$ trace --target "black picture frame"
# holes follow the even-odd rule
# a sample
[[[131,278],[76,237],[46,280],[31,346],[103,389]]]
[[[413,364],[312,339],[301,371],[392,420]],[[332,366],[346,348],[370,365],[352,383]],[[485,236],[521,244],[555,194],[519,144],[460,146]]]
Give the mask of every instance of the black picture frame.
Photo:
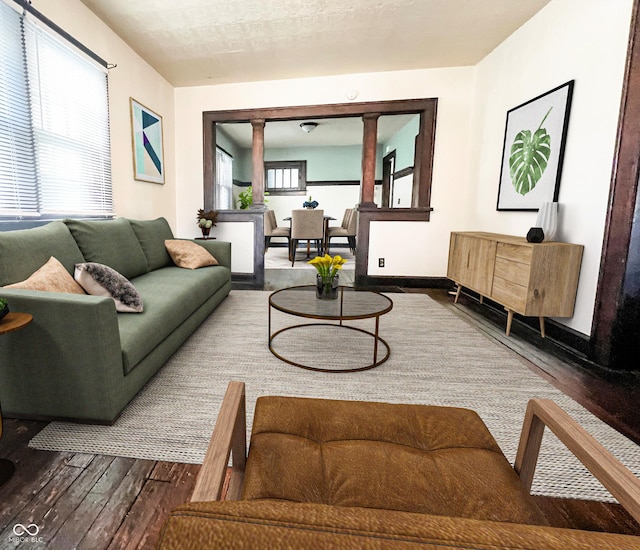
[[[573,90],[575,81],[571,80],[512,109],[507,112],[497,203],[497,211],[537,211],[543,202],[556,202],[558,199]]]

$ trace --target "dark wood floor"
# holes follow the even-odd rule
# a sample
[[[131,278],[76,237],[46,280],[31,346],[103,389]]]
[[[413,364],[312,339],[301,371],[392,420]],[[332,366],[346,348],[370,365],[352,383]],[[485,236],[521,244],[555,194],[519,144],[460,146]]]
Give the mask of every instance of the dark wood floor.
[[[41,548],[63,550],[76,548],[89,550],[110,549],[116,550],[154,548],[158,539],[161,527],[169,511],[190,498],[199,466],[96,455],[39,451],[27,447],[28,441],[47,424],[42,422],[6,419],[0,449],[0,457],[11,459],[16,468],[13,477],[0,488],[0,548]],[[29,525],[34,524],[39,527],[36,544],[30,539],[20,543],[13,531],[15,524]]]
[[[0,447],[0,457],[10,459],[16,466],[16,473],[0,490],[0,548],[91,549],[146,549],[155,547],[163,523],[169,511],[189,499],[200,466],[94,455],[38,451],[27,447],[28,441],[46,425],[42,422],[6,419]],[[637,419],[629,412],[640,395],[633,378],[612,376],[607,373],[587,372],[579,363],[540,343],[527,327],[514,326],[513,336],[505,339],[503,322],[498,315],[495,319],[471,300],[462,299],[460,306],[453,306],[445,291],[428,291],[430,295],[475,326],[519,354],[533,370],[594,412],[640,441]],[[612,504],[537,497],[540,505],[557,526],[625,533],[640,536],[640,526],[617,505]],[[37,540],[18,541],[13,531],[15,524],[38,525]]]

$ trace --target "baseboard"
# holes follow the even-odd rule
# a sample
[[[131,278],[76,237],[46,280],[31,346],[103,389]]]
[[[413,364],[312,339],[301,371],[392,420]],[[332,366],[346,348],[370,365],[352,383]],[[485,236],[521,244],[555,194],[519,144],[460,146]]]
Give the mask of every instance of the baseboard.
[[[262,290],[264,285],[264,277],[260,278],[256,278],[253,274],[232,274],[232,289],[239,290]]]
[[[391,276],[387,277],[371,276],[357,276],[355,282],[356,287],[373,289],[372,288],[398,287],[403,288],[449,288],[451,285],[451,281],[443,277],[411,277]]]

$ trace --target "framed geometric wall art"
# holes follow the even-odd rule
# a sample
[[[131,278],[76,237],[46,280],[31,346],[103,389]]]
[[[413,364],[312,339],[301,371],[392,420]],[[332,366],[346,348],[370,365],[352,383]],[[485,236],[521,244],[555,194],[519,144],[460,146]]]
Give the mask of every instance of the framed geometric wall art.
[[[152,111],[132,98],[130,98],[131,112],[134,173],[134,179],[142,181],[164,184],[163,136],[162,117]]]
[[[497,206],[498,211],[537,211],[543,202],[557,202],[574,81],[572,80],[508,111],[507,116],[504,140]]]

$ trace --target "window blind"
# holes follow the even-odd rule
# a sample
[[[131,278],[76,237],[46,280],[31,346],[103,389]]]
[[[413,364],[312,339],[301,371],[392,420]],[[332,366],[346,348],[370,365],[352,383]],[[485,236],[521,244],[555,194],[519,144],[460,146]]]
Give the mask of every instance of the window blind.
[[[216,191],[215,204],[218,209],[233,209],[233,158],[220,148],[216,148]]]
[[[0,88],[0,216],[3,220],[48,219],[63,217],[111,216],[113,212],[110,154],[108,98],[108,80],[105,72],[79,52],[0,1],[0,23],[2,31],[0,41],[0,73],[2,77]]]

